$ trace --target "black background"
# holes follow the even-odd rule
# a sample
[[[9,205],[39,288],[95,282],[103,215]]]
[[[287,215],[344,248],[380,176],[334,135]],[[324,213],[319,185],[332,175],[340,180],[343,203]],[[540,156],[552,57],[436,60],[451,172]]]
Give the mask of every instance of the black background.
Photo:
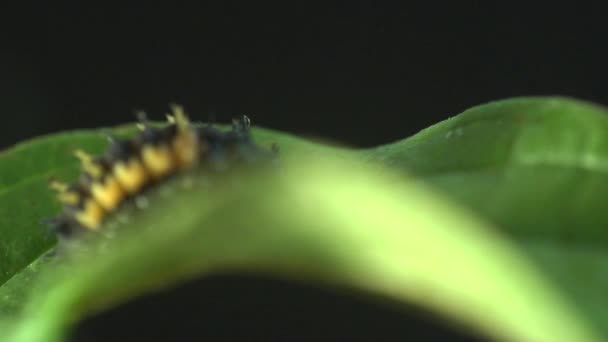
[[[351,290],[342,288],[321,288],[308,284],[261,276],[226,274],[219,274],[211,277],[195,280],[172,289],[134,300],[82,322],[74,330],[69,342],[144,341],[258,341],[263,342],[358,341],[432,341],[479,342],[487,340],[435,316],[416,307],[399,305],[382,298],[358,295]]]
[[[162,118],[169,102],[183,103],[194,119],[225,122],[240,112],[250,115],[255,124],[309,136],[321,136],[356,146],[372,146],[402,138],[474,105],[496,99],[525,95],[566,95],[608,104],[605,88],[606,70],[606,23],[603,9],[575,2],[526,5],[509,2],[388,2],[354,1],[319,4],[287,2],[264,5],[256,1],[245,2],[217,1],[187,5],[169,4],[138,6],[124,3],[119,6],[43,1],[16,5],[0,4],[2,42],[0,49],[0,98],[2,118],[1,148],[29,137],[70,128],[108,126],[133,120],[133,109],[145,109],[151,118]],[[279,310],[288,297],[313,306],[308,307],[321,322],[360,303],[331,304],[325,295],[305,292],[294,286],[265,283],[259,293],[249,292],[249,299],[271,292],[288,291],[292,295],[263,297]],[[228,287],[206,283],[209,299],[219,296],[230,297],[259,283],[245,279],[219,281]],[[233,324],[220,311],[207,311],[203,319],[213,320],[214,312],[221,315],[218,321]],[[246,305],[237,317],[256,314],[256,309]],[[367,318],[385,316],[369,308]],[[237,312],[239,298],[231,302]]]
[[[322,136],[356,146],[371,146],[399,139],[476,104],[512,96],[561,94],[607,104],[608,98],[604,90],[606,54],[606,28],[603,9],[570,1],[566,6],[552,1],[550,5],[483,2],[388,2],[354,1],[318,4],[295,2],[264,4],[254,1],[214,1],[185,4],[109,5],[69,2],[39,2],[29,5],[0,5],[3,40],[0,57],[0,97],[4,121],[0,147],[42,133],[78,127],[100,127],[133,120],[133,109],[145,109],[152,118],[163,118],[169,102],[183,103],[195,119],[226,122],[239,113],[249,114],[255,124],[305,135]]]

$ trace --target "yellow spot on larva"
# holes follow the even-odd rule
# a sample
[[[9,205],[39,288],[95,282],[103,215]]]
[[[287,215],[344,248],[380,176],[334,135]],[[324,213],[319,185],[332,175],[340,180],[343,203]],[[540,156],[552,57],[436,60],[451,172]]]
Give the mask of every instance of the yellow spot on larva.
[[[123,190],[116,178],[111,175],[107,175],[104,179],[105,180],[92,183],[90,189],[91,189],[91,193],[95,200],[107,211],[111,211],[119,205],[126,195]]]
[[[162,144],[157,146],[147,145],[142,148],[141,156],[144,164],[147,170],[153,177],[158,178],[165,176],[170,173],[173,169],[174,165],[173,158],[171,151],[166,145]]]
[[[140,161],[137,158],[133,157],[124,162],[122,161],[116,162],[113,168],[113,173],[122,188],[126,190],[130,194],[135,194],[144,186],[148,179],[148,176],[144,167]]]
[[[98,164],[94,162],[92,157],[89,154],[82,150],[74,150],[74,154],[81,162],[82,167],[84,171],[90,175],[91,177],[96,178],[103,176],[103,169]]]
[[[96,230],[100,224],[103,218],[105,213],[102,207],[93,199],[87,199],[84,204],[82,209],[76,212],[74,216],[77,221],[83,226],[87,228],[92,230]]]
[[[187,168],[195,164],[198,159],[199,153],[199,143],[194,130],[190,124],[190,122],[182,106],[175,104],[170,104],[172,114],[167,115],[169,122],[175,124],[177,128],[177,132],[170,146],[173,151],[176,167],[180,169]]]
[[[182,169],[190,167],[194,165],[198,159],[199,153],[199,142],[193,130],[189,129],[185,131],[178,132],[173,141],[172,146],[177,163],[177,166]]]

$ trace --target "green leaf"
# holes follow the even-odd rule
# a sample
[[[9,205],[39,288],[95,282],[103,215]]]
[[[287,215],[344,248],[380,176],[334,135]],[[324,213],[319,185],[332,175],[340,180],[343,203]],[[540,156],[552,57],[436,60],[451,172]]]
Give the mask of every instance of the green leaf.
[[[59,341],[81,317],[117,304],[131,297],[220,269],[247,270],[346,286],[410,301],[433,309],[493,337],[524,341],[553,340],[556,335],[568,341],[594,340],[592,328],[598,327],[608,337],[608,304],[603,291],[608,284],[608,265],[605,230],[608,215],[603,208],[603,196],[607,193],[605,176],[608,120],[604,108],[565,98],[518,98],[478,106],[402,141],[368,150],[354,150],[315,143],[270,130],[254,129],[254,138],[263,144],[278,143],[285,166],[284,174],[271,179],[263,175],[237,177],[237,185],[215,185],[207,189],[202,184],[223,184],[221,180],[196,173],[169,185],[175,196],[150,195],[151,208],[142,212],[132,209],[132,221],[120,230],[121,238],[100,243],[106,247],[84,253],[70,263],[35,259],[55,243],[38,222],[59,211],[45,186],[48,177],[76,177],[77,169],[70,152],[78,146],[96,154],[106,146],[98,131],[54,135],[23,144],[0,155],[0,257],[0,282],[11,279],[0,287],[0,327],[18,341]],[[185,178],[199,185],[192,189],[181,189]],[[544,273],[544,278],[527,262],[529,256]],[[123,134],[134,131],[130,126],[116,131]],[[472,212],[491,222],[475,219]],[[366,161],[364,166],[350,160]],[[395,177],[394,171],[406,171]]]
[[[72,151],[78,147],[97,152],[101,151],[105,144],[102,137],[86,132],[73,132],[35,139],[18,145],[0,154],[0,235],[0,285],[47,250],[54,244],[55,238],[40,220],[52,218],[60,208],[47,186],[50,177],[66,177],[74,179],[78,171],[77,164],[72,155]]]
[[[55,237],[41,221],[54,217],[61,208],[48,188],[48,181],[53,178],[68,179],[75,179],[80,171],[76,160],[73,156],[73,151],[79,148],[98,155],[107,147],[107,140],[103,134],[106,130],[84,130],[62,133],[41,137],[22,143],[0,153],[0,237],[0,284],[2,284],[54,245]],[[134,127],[130,125],[110,130],[116,136],[126,136],[134,133]]]
[[[528,237],[546,237],[585,242],[607,242],[608,213],[603,208],[602,200],[608,192],[608,111],[604,108],[588,103],[560,97],[531,97],[498,101],[472,108],[457,116],[435,125],[408,139],[362,152],[373,162],[379,162],[397,169],[407,170],[437,185],[459,200],[469,205],[517,235]]]
[[[572,308],[529,264],[508,241],[486,224],[452,205],[420,183],[386,175],[380,177],[360,163],[333,160],[329,157],[311,160],[302,155],[301,161],[285,163],[279,171],[216,176],[205,173],[187,175],[148,195],[150,207],[142,211],[130,209],[131,222],[119,228],[119,238],[95,240],[89,247],[82,247],[71,260],[49,264],[45,277],[39,280],[19,321],[13,328],[10,341],[60,341],[71,325],[81,317],[123,301],[127,298],[218,270],[236,270],[262,272],[323,283],[339,285],[410,301],[426,306],[493,337],[522,341],[550,341],[547,331],[570,340],[584,341],[594,339],[592,333]],[[160,195],[167,191],[175,191],[170,198]]]
[[[585,102],[561,97],[539,97],[502,100],[472,108],[457,116],[433,126],[408,139],[365,151],[366,156],[369,160],[412,172],[494,223],[519,242],[521,246],[573,300],[608,336],[608,298],[605,294],[608,283],[608,211],[604,205],[608,194],[608,112],[605,108]]]

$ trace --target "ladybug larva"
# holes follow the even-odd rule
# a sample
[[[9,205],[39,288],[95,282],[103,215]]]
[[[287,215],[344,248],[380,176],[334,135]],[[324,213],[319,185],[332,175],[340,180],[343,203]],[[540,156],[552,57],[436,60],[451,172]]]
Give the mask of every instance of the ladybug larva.
[[[181,106],[171,105],[172,114],[168,116],[168,124],[162,127],[151,126],[144,118],[139,124],[140,132],[130,139],[113,139],[108,149],[100,156],[94,157],[81,150],[75,151],[75,156],[80,160],[83,172],[77,181],[71,184],[55,181],[51,181],[51,186],[57,193],[58,200],[64,205],[63,212],[50,222],[59,238],[71,237],[74,233],[99,230],[107,216],[115,212],[120,206],[148,189],[183,171],[199,167],[212,167],[218,164],[249,164],[274,160],[277,154],[277,148],[265,149],[253,143],[250,134],[250,119],[244,115],[233,121],[231,130],[225,132],[210,125],[192,125]]]

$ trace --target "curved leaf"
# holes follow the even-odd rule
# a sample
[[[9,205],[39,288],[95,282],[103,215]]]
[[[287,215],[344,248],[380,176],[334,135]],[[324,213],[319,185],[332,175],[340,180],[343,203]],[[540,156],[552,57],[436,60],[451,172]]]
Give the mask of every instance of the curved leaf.
[[[568,292],[580,308],[608,334],[608,297],[604,294],[608,284],[608,212],[605,208],[605,200],[608,196],[608,112],[605,108],[585,102],[561,97],[539,97],[502,100],[474,107],[448,120],[433,126],[408,139],[365,151],[365,156],[374,161],[412,172],[500,226],[502,230],[518,240],[520,244],[554,280],[556,285]]]
[[[97,155],[106,148],[107,140],[104,135],[107,129],[83,130],[43,136],[17,145],[0,153],[0,237],[0,284],[2,284],[17,272],[25,267],[55,244],[55,237],[42,222],[56,215],[60,207],[48,188],[48,181],[53,178],[75,179],[80,171],[76,160],[73,156],[73,150],[83,149]],[[117,136],[129,135],[134,132],[134,127],[130,125],[116,128],[110,131]]]
[[[280,173],[263,173],[256,176],[238,175],[223,180],[204,173],[181,178],[148,195],[150,207],[145,211],[131,210],[131,222],[120,227],[119,239],[99,239],[68,262],[56,264],[39,283],[10,341],[59,341],[71,324],[83,316],[143,293],[173,284],[178,281],[217,270],[233,269],[263,272],[351,287],[417,303],[439,311],[490,336],[521,341],[550,341],[554,333],[569,340],[593,340],[593,335],[572,309],[511,245],[491,228],[450,204],[421,184],[386,175],[381,177],[359,163],[330,161],[331,157],[311,160],[303,157],[302,161],[286,163]],[[168,189],[180,193],[171,197],[161,196]]]
[[[411,172],[435,184],[458,200],[465,203],[515,234],[526,238],[539,237],[589,242],[607,242],[608,211],[603,210],[603,199],[608,192],[608,112],[605,108],[581,101],[557,97],[533,97],[502,100],[474,107],[452,118],[424,130],[412,137],[395,143],[364,151],[365,156],[372,161]]]
[[[608,215],[603,208],[603,198],[606,193],[607,116],[603,108],[579,101],[562,98],[518,98],[478,106],[400,142],[366,150],[351,150],[311,143],[289,135],[257,128],[253,135],[264,144],[275,142],[281,147],[283,159],[308,171],[288,180],[277,190],[264,180],[252,184],[266,184],[269,188],[218,191],[216,198],[225,198],[207,209],[188,207],[188,199],[206,203],[202,193],[183,194],[183,209],[172,207],[181,201],[157,201],[159,217],[147,222],[148,212],[131,225],[141,228],[162,223],[167,212],[183,212],[187,220],[166,244],[153,233],[146,233],[156,245],[147,252],[136,248],[129,238],[114,243],[123,244],[134,252],[91,260],[90,255],[61,271],[62,265],[34,262],[0,288],[0,325],[14,329],[20,342],[61,336],[72,322],[87,314],[157,286],[221,267],[243,267],[343,284],[423,303],[494,336],[536,340],[553,336],[592,339],[576,315],[503,239],[425,189],[408,181],[409,176],[391,177],[391,170],[406,170],[491,221],[516,240],[521,247],[571,299],[608,337],[608,304],[603,294],[608,282],[608,260],[605,252]],[[53,245],[53,239],[38,223],[40,219],[54,215],[58,209],[45,186],[50,176],[75,177],[77,170],[70,151],[79,146],[94,153],[102,150],[105,143],[97,131],[51,135],[0,154],[0,256],[0,285]],[[377,206],[358,207],[356,197],[364,195],[395,210],[397,201],[402,208],[395,218],[404,228],[403,234],[418,234],[419,226],[436,233],[437,227],[449,227],[454,233],[430,234],[413,247],[397,231],[380,229],[382,237],[352,237],[364,223],[377,227],[368,220],[389,224],[373,212],[389,213]],[[419,289],[406,281],[445,282],[446,277],[462,280],[452,269],[464,272],[468,289],[448,281],[448,288],[432,287],[446,303],[433,302],[419,296]],[[367,168],[352,165],[310,178],[313,170],[352,157],[367,160]],[[319,190],[318,207],[286,208],[286,199],[298,197]],[[342,240],[359,242],[361,250],[377,251],[380,246],[390,248],[373,257],[363,253],[358,259],[339,247]],[[243,225],[249,240],[236,242],[203,226],[229,229]],[[120,287],[122,280],[106,278],[121,262],[141,270],[140,274],[117,271],[136,285]],[[463,309],[462,303],[478,303],[481,297],[489,303],[478,307],[495,312],[496,320],[480,316],[479,311]],[[346,181],[353,181],[343,203],[333,206],[328,201]],[[379,279],[397,279],[401,287],[392,290],[379,283],[365,283],[370,274]],[[317,236],[302,236],[298,230],[306,223],[326,229]],[[175,247],[177,243],[197,243],[210,248],[209,253]],[[289,256],[283,265],[263,257],[264,251]],[[157,267],[167,270],[167,283],[146,272]],[[363,267],[385,253],[392,253],[383,266]],[[202,240],[210,235],[226,247],[220,251]],[[311,178],[310,189],[293,186]],[[467,298],[468,290],[480,291],[480,298]],[[257,237],[259,224],[271,231]],[[362,191],[376,183],[378,193]],[[296,164],[300,158],[313,159],[306,165]],[[324,208],[334,208],[336,212],[318,215]],[[173,262],[170,266],[157,259],[160,255]],[[442,267],[434,268],[430,260],[441,260]],[[397,243],[411,249],[397,253]],[[400,194],[394,204],[382,201]],[[529,301],[526,313],[518,300]],[[357,223],[344,218],[347,211]],[[133,132],[131,126],[116,131]],[[564,326],[553,328],[559,318]],[[461,269],[476,265],[469,273]],[[407,258],[395,268],[398,258]],[[41,292],[31,294],[32,285]],[[67,274],[83,274],[76,279]],[[472,257],[483,259],[483,266]],[[30,310],[21,311],[26,302]]]
[[[0,154],[0,237],[0,285],[47,250],[54,244],[55,238],[41,222],[57,214],[59,207],[48,188],[48,181],[52,176],[74,178],[78,171],[77,164],[72,155],[72,151],[78,147],[98,152],[103,145],[103,138],[88,133],[74,132],[40,138],[21,144]]]

